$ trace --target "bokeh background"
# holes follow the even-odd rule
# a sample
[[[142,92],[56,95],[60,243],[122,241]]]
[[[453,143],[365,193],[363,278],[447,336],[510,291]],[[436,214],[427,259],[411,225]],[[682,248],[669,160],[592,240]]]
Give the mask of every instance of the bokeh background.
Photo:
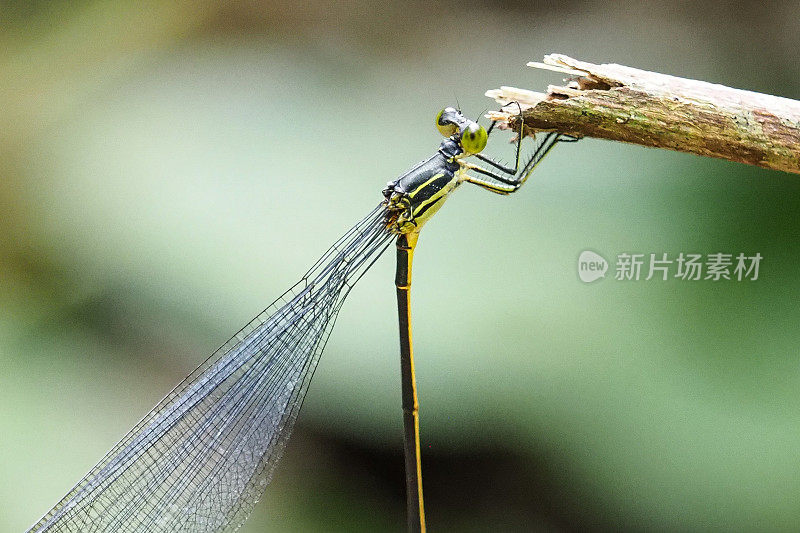
[[[436,148],[440,138],[432,123],[438,109],[456,102],[473,117],[494,106],[483,91],[505,84],[540,90],[560,77],[524,67],[552,51],[595,62],[613,62],[800,99],[800,6],[795,2],[452,2],[261,2],[244,0],[77,2],[63,1],[0,2],[0,497],[0,531],[23,531],[55,503],[172,386],[294,281],[348,227],[374,206],[385,183]],[[416,256],[414,310],[428,520],[431,531],[714,530],[800,530],[800,375],[798,287],[800,182],[796,176],[682,154],[585,139],[554,151],[520,193],[507,199],[464,186],[425,230]],[[269,490],[242,531],[403,531],[405,526],[401,423],[392,257],[388,254],[364,277],[345,305],[309,393],[296,430]],[[758,252],[764,256],[757,282],[601,281],[586,286],[577,279],[576,257],[587,248],[613,259],[618,252]],[[512,157],[502,133],[492,140],[491,151]]]

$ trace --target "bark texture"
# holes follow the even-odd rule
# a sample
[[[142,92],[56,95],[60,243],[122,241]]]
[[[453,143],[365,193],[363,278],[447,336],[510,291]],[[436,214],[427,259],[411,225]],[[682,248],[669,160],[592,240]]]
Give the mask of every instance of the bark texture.
[[[546,55],[543,63],[528,63],[529,66],[557,71],[570,75],[565,86],[549,86],[546,93],[508,87],[487,91],[486,95],[506,106],[500,111],[488,113],[488,117],[514,127],[519,117],[519,108],[513,102],[519,103],[526,126],[534,131],[553,130],[578,137],[588,136],[686,152],[800,174],[800,102],[794,100],[612,64],[592,64],[558,54]]]

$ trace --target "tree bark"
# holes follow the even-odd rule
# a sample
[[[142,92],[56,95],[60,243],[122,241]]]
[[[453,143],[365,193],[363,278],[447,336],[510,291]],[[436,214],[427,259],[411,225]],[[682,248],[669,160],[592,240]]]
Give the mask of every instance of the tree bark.
[[[569,74],[571,78],[565,86],[549,86],[546,94],[509,87],[487,91],[486,95],[505,105],[501,111],[491,112],[486,116],[512,128],[518,122],[520,107],[526,127],[533,131],[554,131],[578,137],[588,136],[686,152],[800,174],[800,101],[732,88],[716,84],[666,75],[613,64],[596,65],[558,54],[552,54],[544,57],[544,63],[531,63],[527,65]]]

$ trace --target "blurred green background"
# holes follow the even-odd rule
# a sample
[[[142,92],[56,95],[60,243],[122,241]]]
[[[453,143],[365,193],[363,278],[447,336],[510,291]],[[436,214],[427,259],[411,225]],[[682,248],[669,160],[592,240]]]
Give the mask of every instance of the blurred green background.
[[[376,204],[385,183],[434,150],[440,138],[432,123],[438,109],[456,102],[473,117],[494,105],[482,93],[504,84],[540,90],[561,77],[524,66],[554,51],[592,62],[613,62],[795,98],[800,98],[800,8],[796,2],[536,2],[274,2],[203,0],[191,2],[1,2],[0,7],[0,497],[0,531],[22,531],[54,504],[158,400],[223,341],[294,282],[340,234]],[[712,530],[800,530],[800,375],[798,287],[800,182],[796,176],[682,154],[592,140],[558,147],[519,194],[507,199],[464,186],[422,234],[415,269],[414,312],[428,520],[431,531]],[[242,531],[403,531],[405,526],[401,423],[392,257],[388,253],[351,293],[322,360],[291,442],[266,495]],[[587,248],[613,259],[619,252],[760,252],[764,257],[757,282],[579,282],[575,260]],[[501,132],[489,151],[512,156]]]

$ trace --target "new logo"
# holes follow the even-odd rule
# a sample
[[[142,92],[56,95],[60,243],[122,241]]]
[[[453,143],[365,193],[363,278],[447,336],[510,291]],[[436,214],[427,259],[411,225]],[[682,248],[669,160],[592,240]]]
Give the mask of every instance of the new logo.
[[[586,283],[590,283],[605,277],[605,274],[608,269],[608,262],[600,254],[587,250],[580,253],[578,260],[578,274],[581,280]]]

